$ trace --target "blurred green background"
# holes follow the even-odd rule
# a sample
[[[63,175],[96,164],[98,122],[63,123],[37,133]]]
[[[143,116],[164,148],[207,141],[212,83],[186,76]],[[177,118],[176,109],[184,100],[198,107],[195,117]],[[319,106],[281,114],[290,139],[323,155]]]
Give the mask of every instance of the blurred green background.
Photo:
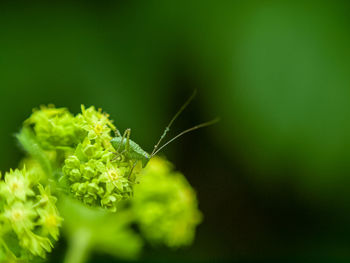
[[[194,262],[240,262],[276,259],[292,260],[315,259],[324,262],[346,261],[350,259],[350,161],[350,2],[344,1],[94,1],[26,2],[2,1],[0,7],[0,170],[5,171],[16,166],[23,153],[15,144],[14,133],[18,131],[23,120],[30,115],[32,108],[49,103],[67,107],[76,114],[81,104],[98,106],[110,114],[119,129],[132,128],[132,138],[147,150],[151,150],[169,120],[195,88],[199,91],[196,99],[174,125],[172,134],[217,116],[221,116],[221,122],[215,126],[189,134],[167,148],[164,153],[188,179],[196,190],[205,219],[198,229],[196,240],[192,247],[173,251],[161,248],[146,248],[140,261],[158,262],[171,261]],[[51,257],[51,262],[60,262],[66,244],[62,241]],[[112,258],[96,254],[90,262],[115,262]]]

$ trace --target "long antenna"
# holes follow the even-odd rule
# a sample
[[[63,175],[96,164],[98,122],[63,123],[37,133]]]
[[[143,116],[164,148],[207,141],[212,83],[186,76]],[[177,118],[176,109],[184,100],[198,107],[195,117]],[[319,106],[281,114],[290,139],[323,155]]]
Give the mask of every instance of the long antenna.
[[[193,127],[183,131],[174,137],[164,144],[157,150],[152,152],[151,157],[151,158],[164,148],[166,146],[178,138],[187,133],[204,127],[209,126],[219,121],[219,118],[216,118],[212,120],[204,123],[202,123]]]
[[[171,120],[165,129],[159,140],[156,145],[155,145],[153,150],[151,154],[152,157],[156,152],[158,152],[157,150],[161,142],[165,137],[166,135],[170,130],[170,128],[173,123],[176,119],[188,105],[193,99],[196,96],[197,90],[194,90],[193,94],[192,94],[188,99],[181,107]]]

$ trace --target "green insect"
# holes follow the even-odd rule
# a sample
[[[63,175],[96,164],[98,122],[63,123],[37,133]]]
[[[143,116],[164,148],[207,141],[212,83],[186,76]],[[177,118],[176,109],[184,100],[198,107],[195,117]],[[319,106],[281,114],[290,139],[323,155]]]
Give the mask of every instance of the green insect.
[[[196,91],[194,91],[190,98],[184,103],[177,113],[173,117],[168,125],[165,129],[159,140],[150,154],[145,151],[136,143],[130,139],[131,129],[126,129],[122,137],[118,130],[116,132],[116,136],[111,141],[112,145],[116,151],[116,157],[123,155],[130,160],[135,160],[134,167],[137,161],[141,161],[143,168],[148,164],[149,160],[170,143],[186,133],[193,131],[197,129],[211,125],[217,122],[218,118],[195,126],[184,131],[183,131],[168,141],[159,148],[160,144],[170,130],[171,126],[175,120],[182,112],[188,105],[196,95]]]

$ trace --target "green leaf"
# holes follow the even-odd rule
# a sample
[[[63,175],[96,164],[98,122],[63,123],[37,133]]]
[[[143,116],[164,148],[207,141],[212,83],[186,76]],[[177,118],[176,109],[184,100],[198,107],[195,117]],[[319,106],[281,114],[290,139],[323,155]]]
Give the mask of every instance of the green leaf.
[[[32,131],[28,128],[22,128],[21,132],[17,134],[16,133],[16,137],[25,151],[40,163],[41,166],[45,173],[51,175],[52,173],[52,168],[48,157],[44,150],[41,148],[35,136]]]

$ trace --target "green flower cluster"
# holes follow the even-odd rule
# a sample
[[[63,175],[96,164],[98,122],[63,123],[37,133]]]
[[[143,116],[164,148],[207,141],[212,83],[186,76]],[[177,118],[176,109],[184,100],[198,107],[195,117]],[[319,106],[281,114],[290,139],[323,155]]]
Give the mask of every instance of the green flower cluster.
[[[131,162],[125,161],[121,158],[115,159],[114,149],[111,144],[111,131],[116,129],[112,124],[107,115],[101,112],[101,110],[96,111],[94,107],[86,109],[82,106],[82,113],[77,115],[75,121],[76,126],[81,130],[83,141],[77,145],[75,152],[66,159],[63,168],[63,172],[70,184],[70,189],[74,196],[86,204],[94,206],[100,206],[115,211],[120,200],[128,199],[132,194],[133,188],[130,179],[135,177],[130,175],[133,171]]]
[[[86,136],[90,140],[95,140],[107,148],[110,147],[110,140],[112,139],[111,132],[116,130],[116,128],[109,119],[109,114],[103,113],[101,109],[96,110],[95,107],[92,106],[87,109],[82,104],[81,109],[82,113],[77,115],[74,122],[76,126],[79,130],[80,138],[82,141]]]
[[[59,229],[62,219],[59,215],[55,204],[56,198],[52,196],[49,187],[44,188],[38,181],[36,174],[23,168],[23,169],[10,170],[0,181],[0,259],[11,261],[9,260],[29,259],[35,256],[45,257],[46,252],[50,252],[53,246],[52,241],[58,239],[59,233]]]
[[[32,114],[24,123],[24,127],[32,127],[34,133],[37,141],[44,150],[55,150],[59,149],[64,150],[69,150],[69,148],[74,148],[87,137],[91,140],[96,140],[105,145],[109,144],[111,138],[110,133],[116,129],[109,119],[109,115],[105,113],[100,109],[97,110],[92,106],[87,109],[82,105],[81,108],[82,113],[75,116],[69,112],[66,108],[56,108],[52,105],[42,106],[39,109],[34,109]]]
[[[67,158],[63,167],[63,172],[67,178],[70,184],[70,189],[74,196],[88,205],[99,206],[115,211],[119,201],[128,199],[132,195],[133,189],[130,175],[132,171],[131,163],[113,160],[114,156],[109,147],[107,148],[97,141],[93,142],[87,138],[85,138],[84,142],[79,144],[74,154]]]
[[[195,192],[181,173],[173,171],[170,163],[158,157],[153,157],[145,169],[139,185],[135,186],[134,193],[134,197],[131,201],[136,220],[142,233],[149,242],[156,244],[163,243],[170,247],[176,247],[184,245],[189,245],[193,240],[195,232],[195,228],[201,221],[202,216],[198,208]]]
[[[78,143],[77,130],[74,121],[74,116],[65,108],[56,108],[52,105],[46,106],[41,106],[40,109],[34,109],[33,113],[24,123],[25,126],[32,126],[38,141],[40,143],[41,147],[47,150],[55,149],[59,148],[70,147]]]
[[[80,113],[74,116],[64,108],[56,108],[49,106],[35,111],[32,115],[25,123],[28,127],[32,127],[33,132],[41,146],[45,150],[51,150],[64,151],[62,165],[63,176],[60,181],[65,183],[65,185],[73,195],[87,205],[98,206],[115,211],[119,201],[127,199],[132,195],[135,175],[139,169],[133,169],[133,164],[122,155],[115,159],[114,149],[110,142],[112,138],[111,133],[117,130],[109,119],[109,115],[105,113],[100,109],[96,110],[93,106],[86,109],[83,105]]]

